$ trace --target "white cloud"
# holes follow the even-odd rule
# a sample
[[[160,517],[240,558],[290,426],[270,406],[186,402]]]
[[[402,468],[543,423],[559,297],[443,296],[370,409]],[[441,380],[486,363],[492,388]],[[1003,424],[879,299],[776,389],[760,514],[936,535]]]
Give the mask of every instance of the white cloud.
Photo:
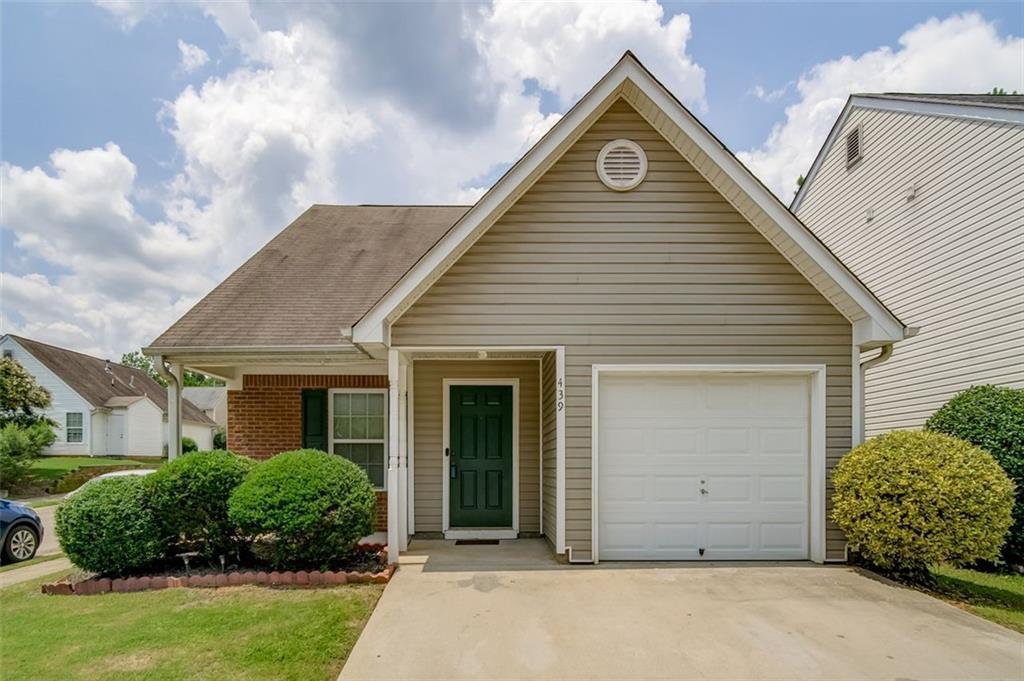
[[[477,32],[476,37],[495,77],[505,82],[534,78],[546,89],[558,94],[563,105],[571,104],[589,89],[626,50],[633,50],[644,64],[663,81],[670,90],[685,102],[704,107],[704,70],[685,53],[691,33],[690,18],[681,13],[664,22],[664,9],[654,0],[640,2],[543,3],[496,2]]]
[[[784,86],[770,91],[761,85],[756,85],[747,92],[758,99],[767,103],[772,103],[782,98],[788,90],[789,85]]]
[[[996,86],[1024,91],[1024,40],[1020,37],[1000,37],[994,24],[973,13],[952,16],[944,20],[931,19],[912,28],[903,34],[896,49],[887,46],[856,56],[846,56],[817,65],[801,76],[796,87],[801,100],[787,108],[785,121],[775,126],[764,145],[738,155],[784,202],[792,198],[797,177],[806,172],[850,94],[860,92],[908,91],[927,92],[986,92]]]
[[[162,108],[160,122],[176,144],[177,173],[162,190],[151,195],[162,211],[158,220],[141,217],[135,167],[115,143],[96,149],[54,152],[49,168],[2,167],[6,196],[4,227],[15,232],[17,259],[5,254],[4,327],[110,357],[150,341],[218,281],[312,203],[470,203],[481,195],[498,169],[516,160],[561,117],[543,108],[540,93],[526,94],[524,81],[533,79],[567,106],[587,90],[629,47],[688,104],[704,105],[704,72],[686,53],[691,24],[685,14],[666,19],[660,4],[648,2],[543,5],[500,2],[488,8],[300,4],[275,6],[216,2],[201,6],[243,58],[240,67],[185,88]],[[382,39],[366,25],[400,33],[404,50],[383,60],[365,43]],[[128,29],[145,16],[135,3],[100,2]],[[179,41],[182,72],[198,69],[209,58],[200,48]],[[422,20],[443,33],[421,41]],[[366,53],[377,55],[369,64],[361,60]]]
[[[156,9],[157,3],[146,0],[94,0],[95,4],[108,11],[118,22],[123,30],[129,31]]]
[[[184,74],[189,74],[197,70],[209,62],[209,57],[208,53],[197,45],[191,44],[179,39],[177,44],[180,54],[179,68]]]

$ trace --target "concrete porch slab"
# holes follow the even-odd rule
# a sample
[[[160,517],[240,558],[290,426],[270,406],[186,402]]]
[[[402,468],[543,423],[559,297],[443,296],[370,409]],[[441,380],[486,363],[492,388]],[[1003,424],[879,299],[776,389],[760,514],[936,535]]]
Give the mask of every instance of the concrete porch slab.
[[[515,540],[495,546],[454,546],[454,542],[413,542],[345,666],[340,679],[757,679],[1024,679],[1024,636],[973,616],[923,594],[872,579],[846,567],[805,564],[610,564],[593,567],[565,566],[555,561],[545,540]]]

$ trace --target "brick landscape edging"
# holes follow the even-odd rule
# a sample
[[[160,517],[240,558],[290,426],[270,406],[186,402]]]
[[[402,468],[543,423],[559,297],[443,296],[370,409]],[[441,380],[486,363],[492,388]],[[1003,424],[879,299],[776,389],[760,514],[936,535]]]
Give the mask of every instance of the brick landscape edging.
[[[349,583],[366,583],[385,584],[390,580],[398,565],[390,564],[380,573],[333,571],[254,571],[250,570],[211,574],[199,574],[188,576],[170,576],[162,575],[120,578],[95,577],[73,583],[67,577],[59,581],[41,585],[42,593],[52,595],[88,595],[111,592],[123,593],[170,588],[203,588],[246,585],[313,587],[318,586],[331,586]],[[383,561],[387,561],[387,546],[380,544],[361,544],[358,549],[376,553]]]

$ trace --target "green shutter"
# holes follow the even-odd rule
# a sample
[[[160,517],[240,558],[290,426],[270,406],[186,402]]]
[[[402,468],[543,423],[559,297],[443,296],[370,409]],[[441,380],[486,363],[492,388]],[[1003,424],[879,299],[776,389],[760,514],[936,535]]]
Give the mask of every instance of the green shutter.
[[[327,408],[328,394],[326,389],[307,389],[302,391],[302,447],[328,452],[327,431]]]

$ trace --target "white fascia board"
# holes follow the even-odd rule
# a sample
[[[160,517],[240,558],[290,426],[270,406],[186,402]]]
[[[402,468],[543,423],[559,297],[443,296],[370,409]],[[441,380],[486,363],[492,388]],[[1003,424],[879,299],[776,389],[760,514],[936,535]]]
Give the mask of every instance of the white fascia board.
[[[449,257],[486,222],[490,221],[509,197],[523,190],[531,175],[553,155],[624,82],[629,61],[624,58],[604,76],[594,88],[590,91],[487,192],[440,241],[407,272],[403,277],[353,328],[353,341],[357,343],[389,343],[388,319],[408,298],[417,294],[418,290]]]
[[[630,81],[641,90],[682,130],[820,267],[876,322],[883,336],[874,340],[890,342],[904,339],[904,327],[867,288],[762,184],[643,67],[628,53],[444,236],[353,328],[353,340],[357,343],[390,343],[389,318],[409,299],[413,299],[425,290],[425,284],[469,238],[478,236],[510,197],[523,190],[534,172],[550,159],[626,82]]]

